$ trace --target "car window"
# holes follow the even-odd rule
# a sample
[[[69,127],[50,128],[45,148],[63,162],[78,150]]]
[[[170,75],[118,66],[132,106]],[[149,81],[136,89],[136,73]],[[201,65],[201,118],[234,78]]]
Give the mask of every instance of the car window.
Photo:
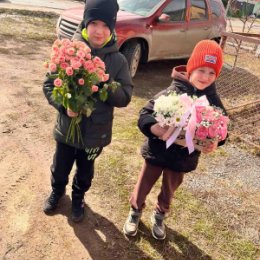
[[[190,18],[190,20],[194,20],[198,21],[201,20],[206,20],[208,19],[208,15],[207,6],[205,0],[191,0]]]
[[[118,0],[118,2],[120,10],[125,11],[143,16],[146,16],[152,12],[157,8],[157,5],[163,0],[135,0],[137,1],[131,0]]]
[[[182,0],[173,0],[165,7],[162,12],[170,16],[170,21],[183,21],[185,20],[186,12],[186,1]]]
[[[221,8],[218,2],[214,1],[215,0],[210,0],[210,4],[212,13],[212,17],[215,18],[219,17],[221,14]]]

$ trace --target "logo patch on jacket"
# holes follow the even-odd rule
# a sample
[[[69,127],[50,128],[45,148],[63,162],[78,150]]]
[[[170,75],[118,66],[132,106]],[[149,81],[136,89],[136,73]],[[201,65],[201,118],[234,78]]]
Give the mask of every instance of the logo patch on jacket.
[[[212,64],[216,64],[217,62],[217,57],[215,56],[209,55],[205,55],[205,62],[207,62]]]

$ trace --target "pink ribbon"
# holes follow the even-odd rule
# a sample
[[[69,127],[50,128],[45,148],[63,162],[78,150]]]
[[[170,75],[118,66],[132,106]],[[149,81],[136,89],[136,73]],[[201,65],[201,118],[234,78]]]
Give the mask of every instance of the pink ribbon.
[[[205,95],[202,96],[198,98],[192,103],[191,99],[186,95],[188,94],[184,94],[180,96],[180,97],[187,109],[181,119],[180,126],[176,128],[176,129],[171,136],[166,142],[166,148],[170,148],[168,147],[176,140],[185,124],[186,124],[188,117],[189,119],[186,129],[185,136],[186,145],[190,154],[195,150],[193,140],[195,134],[197,118],[196,120],[196,106],[206,106],[210,105]]]

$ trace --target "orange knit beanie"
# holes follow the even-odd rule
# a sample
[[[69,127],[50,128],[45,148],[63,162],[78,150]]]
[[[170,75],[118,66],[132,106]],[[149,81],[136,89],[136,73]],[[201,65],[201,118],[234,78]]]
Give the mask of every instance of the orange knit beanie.
[[[196,46],[195,46],[187,64],[187,69],[188,75],[190,75],[192,71],[200,67],[209,67],[214,69],[216,73],[216,77],[218,77],[222,67],[223,63],[223,55],[221,47],[214,41],[212,40],[203,40],[199,42],[198,42]]]

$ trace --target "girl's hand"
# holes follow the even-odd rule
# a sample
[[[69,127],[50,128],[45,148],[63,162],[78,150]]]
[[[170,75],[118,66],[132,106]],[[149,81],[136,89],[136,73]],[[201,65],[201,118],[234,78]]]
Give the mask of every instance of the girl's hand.
[[[70,117],[77,117],[78,115],[78,113],[73,111],[68,108],[67,109],[67,115]]]
[[[152,125],[151,129],[150,129],[153,134],[158,137],[164,141],[168,140],[168,139],[172,134],[175,129],[175,127],[170,127],[168,126],[162,127],[157,123],[153,125]]]
[[[167,130],[169,128],[163,127],[162,127],[157,123],[153,125],[152,125],[150,129],[152,133],[156,136],[160,138]]]
[[[201,152],[207,154],[216,150],[218,146],[218,140],[217,140],[215,141],[211,142],[213,141],[206,142],[206,144],[202,149],[201,151],[203,151]]]

